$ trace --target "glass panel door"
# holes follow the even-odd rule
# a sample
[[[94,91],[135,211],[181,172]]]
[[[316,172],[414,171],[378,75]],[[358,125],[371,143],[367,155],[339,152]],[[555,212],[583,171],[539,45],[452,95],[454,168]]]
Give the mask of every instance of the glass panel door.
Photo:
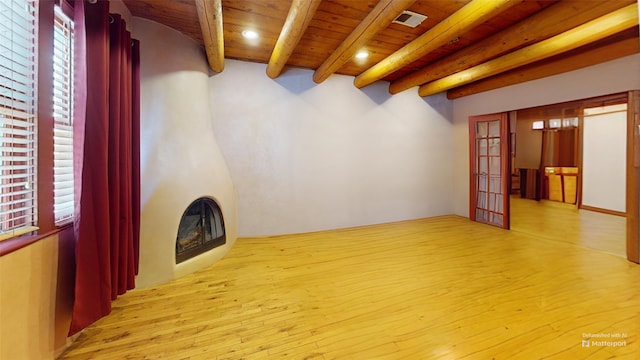
[[[507,114],[496,114],[470,118],[470,129],[471,191],[470,218],[473,220],[505,228],[509,228],[508,213],[508,170]]]

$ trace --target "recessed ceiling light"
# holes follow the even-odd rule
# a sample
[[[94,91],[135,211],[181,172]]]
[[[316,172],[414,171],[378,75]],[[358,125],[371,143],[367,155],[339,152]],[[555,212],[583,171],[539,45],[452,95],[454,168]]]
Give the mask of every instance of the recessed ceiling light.
[[[243,31],[242,32],[242,36],[247,39],[256,39],[260,36],[259,35],[256,31],[252,30],[245,30]]]
[[[358,59],[364,59],[368,58],[369,54],[367,51],[360,51],[354,56]]]

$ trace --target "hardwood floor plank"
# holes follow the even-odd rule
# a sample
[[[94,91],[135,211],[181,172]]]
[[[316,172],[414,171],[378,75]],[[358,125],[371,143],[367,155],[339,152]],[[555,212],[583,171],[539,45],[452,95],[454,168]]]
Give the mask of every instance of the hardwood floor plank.
[[[576,205],[546,200],[538,201],[511,196],[511,230],[533,233],[540,237],[545,237],[560,241],[569,242],[581,246],[617,255],[626,258],[626,217],[579,209]]]
[[[558,225],[550,220],[530,231],[507,231],[454,216],[433,218],[297,235],[240,239],[226,257],[208,268],[156,288],[131,291],[113,302],[113,313],[87,328],[61,359],[379,359],[530,359],[534,358],[565,359],[635,358],[640,351],[640,267],[618,256],[586,246],[581,232],[573,236],[562,230],[562,240],[549,235],[548,230]],[[624,346],[603,346],[588,334],[624,334]],[[601,236],[617,237],[617,225],[599,227]],[[583,347],[583,339],[592,346]]]

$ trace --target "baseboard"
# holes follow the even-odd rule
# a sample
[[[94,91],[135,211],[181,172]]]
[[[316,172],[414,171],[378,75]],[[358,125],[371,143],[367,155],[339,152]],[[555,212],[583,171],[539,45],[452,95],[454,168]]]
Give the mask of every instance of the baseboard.
[[[614,215],[625,217],[627,216],[626,212],[623,212],[612,210],[602,208],[594,207],[587,205],[582,204],[578,207],[581,209],[586,210]]]

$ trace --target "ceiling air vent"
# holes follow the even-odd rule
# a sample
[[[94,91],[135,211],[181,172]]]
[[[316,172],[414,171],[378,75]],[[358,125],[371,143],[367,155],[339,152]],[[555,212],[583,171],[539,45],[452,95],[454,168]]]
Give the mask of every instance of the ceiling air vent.
[[[427,16],[410,11],[406,10],[396,18],[393,22],[413,28],[417,27],[421,23],[427,18]]]

